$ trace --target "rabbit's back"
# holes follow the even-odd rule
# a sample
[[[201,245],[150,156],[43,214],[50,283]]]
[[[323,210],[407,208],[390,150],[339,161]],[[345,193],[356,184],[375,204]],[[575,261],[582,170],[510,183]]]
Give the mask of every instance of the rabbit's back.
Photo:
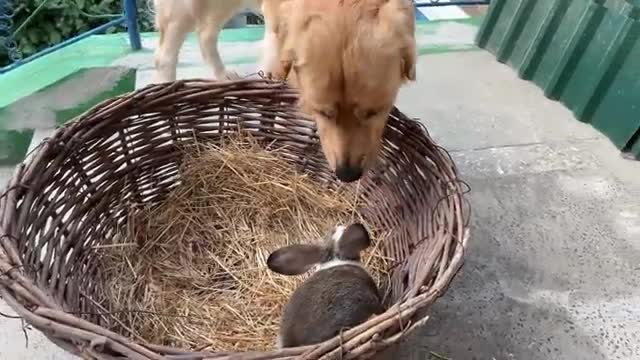
[[[281,325],[280,341],[283,347],[291,347],[309,345],[327,340],[339,334],[341,330],[345,330],[363,323],[373,314],[377,314],[383,311],[378,290],[372,278],[362,267],[350,265],[343,265],[320,271],[314,274],[294,292],[289,302],[285,307]]]

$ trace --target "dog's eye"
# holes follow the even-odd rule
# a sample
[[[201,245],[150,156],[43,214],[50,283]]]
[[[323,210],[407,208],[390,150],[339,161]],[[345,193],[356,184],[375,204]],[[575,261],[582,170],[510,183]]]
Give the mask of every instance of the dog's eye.
[[[367,119],[371,118],[377,115],[380,112],[377,110],[366,110],[364,114],[366,115],[364,117]]]
[[[379,110],[371,109],[358,109],[360,110],[356,110],[356,116],[361,119],[363,120],[367,120],[379,114],[380,112]]]
[[[315,111],[322,116],[329,119],[332,119],[336,117],[336,111],[332,109],[319,109]]]

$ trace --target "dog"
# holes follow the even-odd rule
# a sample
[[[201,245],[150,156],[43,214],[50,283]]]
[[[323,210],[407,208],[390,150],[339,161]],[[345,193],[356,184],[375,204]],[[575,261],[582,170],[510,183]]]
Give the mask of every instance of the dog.
[[[328,163],[338,179],[344,182],[357,181],[375,162],[381,147],[383,132],[400,87],[405,83],[416,79],[415,9],[411,0],[263,0],[262,11],[265,19],[264,58],[265,73],[272,78],[285,80],[298,89],[300,95],[299,108],[316,122],[322,148]]]
[[[210,66],[216,79],[221,80],[239,78],[238,74],[226,70],[218,50],[218,36],[224,25],[233,17],[245,9],[249,9],[261,12],[262,0],[153,0],[155,13],[155,23],[159,33],[159,43],[154,56],[156,75],[155,83],[176,81],[176,69],[180,50],[188,33],[195,31],[197,36],[201,52],[205,62]]]
[[[203,57],[212,69],[217,79],[235,79],[238,75],[225,69],[217,48],[218,34],[226,22],[244,8],[251,8],[263,14],[265,22],[264,46],[259,68],[272,78],[286,81],[300,92],[299,108],[316,122],[323,152],[330,167],[338,179],[344,182],[357,181],[374,164],[380,149],[388,116],[402,84],[416,79],[415,9],[412,0],[154,0],[156,11],[156,24],[160,33],[160,42],[155,55],[158,82],[174,81],[179,50],[188,32],[196,31]]]

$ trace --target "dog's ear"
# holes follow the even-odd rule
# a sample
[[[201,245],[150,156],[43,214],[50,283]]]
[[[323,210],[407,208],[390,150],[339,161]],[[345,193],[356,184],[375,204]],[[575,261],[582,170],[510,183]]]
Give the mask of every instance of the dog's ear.
[[[295,62],[296,58],[295,50],[295,46],[296,36],[290,36],[291,32],[292,33],[290,28],[286,27],[279,35],[281,37],[280,41],[281,45],[280,50],[280,60],[276,78],[281,80],[286,81],[293,66]],[[295,34],[295,28],[294,31]]]
[[[295,60],[291,58],[283,58],[283,60],[281,60],[281,72],[280,76],[283,81],[286,81],[289,76]]]
[[[402,74],[403,78],[407,81],[416,81],[416,63],[417,59],[416,46],[415,41],[411,38],[407,40],[407,44],[401,49],[402,63]]]
[[[297,59],[295,49],[296,47],[294,42],[299,40],[297,36],[286,36],[283,42],[284,44],[281,51],[280,63],[280,67],[278,71],[277,77],[283,80],[287,80],[291,71],[295,66]],[[292,32],[300,34],[308,30],[311,25],[322,18],[321,14],[314,13],[307,14],[302,17],[295,20],[292,26]]]
[[[394,51],[397,51],[401,61],[401,72],[402,78],[406,81],[414,81],[416,78],[416,68],[417,56],[415,36],[415,10],[412,2],[405,0],[381,0],[378,4],[379,11],[376,15],[378,19],[378,28],[381,37],[387,41]]]
[[[295,65],[296,60],[296,56],[294,48],[290,42],[286,42],[284,48],[283,46],[280,62],[280,67],[278,76],[283,80],[287,80],[292,69]]]
[[[304,17],[301,24],[301,31],[306,31],[309,27],[311,25],[316,21],[320,20],[323,17],[319,14],[315,13],[311,13],[304,16]]]

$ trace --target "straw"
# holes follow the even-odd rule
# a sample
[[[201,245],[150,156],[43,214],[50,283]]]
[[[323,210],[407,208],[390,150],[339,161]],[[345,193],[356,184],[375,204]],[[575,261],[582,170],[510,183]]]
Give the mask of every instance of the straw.
[[[111,313],[108,327],[125,335],[151,343],[170,346],[221,351],[266,350],[273,348],[283,307],[294,289],[304,280],[305,276],[287,277],[273,273],[266,266],[266,259],[273,250],[292,243],[321,241],[337,225],[363,220],[358,217],[358,186],[331,188],[299,172],[283,159],[260,146],[251,138],[232,137],[219,145],[198,145],[185,150],[185,159],[180,170],[180,182],[163,202],[152,207],[132,208],[128,223],[112,241],[101,246],[102,305]],[[374,244],[362,260],[381,287],[385,286],[387,277],[386,268],[392,261],[383,257],[380,242],[385,237],[373,230]]]

